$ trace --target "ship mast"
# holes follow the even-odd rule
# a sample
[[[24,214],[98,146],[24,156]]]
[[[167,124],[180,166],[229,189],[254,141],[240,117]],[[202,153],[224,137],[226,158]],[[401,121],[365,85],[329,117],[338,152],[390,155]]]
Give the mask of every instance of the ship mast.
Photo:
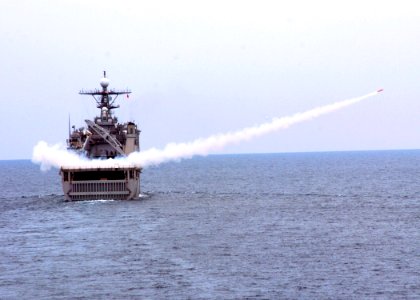
[[[131,93],[131,91],[127,89],[125,90],[118,90],[112,89],[108,90],[109,80],[106,76],[106,71],[103,71],[104,76],[101,80],[100,83],[102,90],[97,89],[91,90],[82,90],[78,93],[81,95],[90,95],[94,98],[97,103],[97,108],[104,112],[103,108],[106,108],[106,111],[110,112],[111,109],[119,108],[119,105],[114,105],[115,101],[119,95],[127,94],[127,95]],[[115,95],[115,98],[112,98],[111,95]]]

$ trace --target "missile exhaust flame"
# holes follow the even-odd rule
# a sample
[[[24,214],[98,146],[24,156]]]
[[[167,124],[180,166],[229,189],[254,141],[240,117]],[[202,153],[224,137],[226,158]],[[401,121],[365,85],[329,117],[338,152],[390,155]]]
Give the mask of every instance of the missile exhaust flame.
[[[95,168],[135,166],[144,168],[170,161],[177,161],[183,159],[190,158],[196,155],[204,156],[214,151],[220,150],[229,145],[236,144],[245,141],[283,129],[285,129],[295,124],[311,120],[318,117],[338,110],[354,104],[368,98],[379,94],[383,89],[358,97],[345,100],[281,118],[275,118],[271,121],[252,127],[245,128],[237,131],[223,134],[213,135],[207,138],[201,138],[188,143],[170,143],[162,149],[151,148],[145,151],[132,153],[127,157],[103,160],[91,160],[85,159],[72,152],[67,151],[63,146],[58,145],[50,146],[45,142],[41,141],[34,147],[32,161],[40,165],[42,170],[47,170],[52,167],[59,168],[63,167],[82,168]]]

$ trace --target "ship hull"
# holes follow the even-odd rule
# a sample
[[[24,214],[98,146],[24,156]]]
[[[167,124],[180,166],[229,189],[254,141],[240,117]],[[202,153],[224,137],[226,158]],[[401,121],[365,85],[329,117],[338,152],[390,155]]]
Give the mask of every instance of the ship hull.
[[[140,194],[140,177],[141,169],[136,167],[99,168],[82,169],[74,168],[66,168],[62,167],[60,172],[65,199],[69,201],[90,200],[105,200],[109,199],[118,200],[129,200],[138,199]]]

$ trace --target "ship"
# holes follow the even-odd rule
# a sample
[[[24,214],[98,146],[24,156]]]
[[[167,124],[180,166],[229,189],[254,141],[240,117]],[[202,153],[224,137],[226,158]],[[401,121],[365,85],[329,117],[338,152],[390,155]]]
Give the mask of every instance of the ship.
[[[96,102],[100,114],[92,120],[85,120],[86,126],[77,128],[73,125],[71,130],[69,120],[69,136],[67,140],[67,149],[76,153],[81,156],[93,161],[98,160],[118,159],[136,151],[140,151],[140,131],[134,122],[119,123],[113,111],[120,107],[114,103],[119,96],[129,97],[131,90],[122,90],[108,89],[109,81],[104,70],[103,77],[100,81],[101,89],[87,90],[81,90],[78,94],[92,96]],[[112,165],[90,167],[82,166],[62,166],[60,170],[61,181],[65,199],[69,201],[82,200],[97,200],[101,199],[126,200],[138,199],[140,194],[140,180],[141,168],[137,166],[116,163]]]

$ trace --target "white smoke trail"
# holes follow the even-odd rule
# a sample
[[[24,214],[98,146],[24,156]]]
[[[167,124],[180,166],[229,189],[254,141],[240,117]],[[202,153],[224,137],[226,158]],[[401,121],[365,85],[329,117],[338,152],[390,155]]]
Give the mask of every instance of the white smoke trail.
[[[349,99],[324,106],[315,108],[304,112],[281,118],[276,118],[269,122],[237,131],[223,134],[214,135],[204,139],[200,139],[187,143],[171,143],[161,150],[154,148],[144,151],[131,153],[128,157],[115,159],[101,160],[88,160],[68,151],[62,146],[49,146],[44,142],[39,142],[34,148],[32,161],[41,165],[41,170],[46,170],[52,167],[76,167],[80,168],[101,167],[136,166],[144,168],[153,165],[158,165],[160,163],[194,157],[192,156],[197,155],[205,156],[214,151],[219,150],[230,144],[235,144],[255,138],[281,129],[285,129],[292,125],[302,122],[311,120],[322,115],[330,113],[346,107],[378,94],[380,90],[358,97]]]
[[[110,159],[102,160],[94,160],[88,159],[73,152],[67,150],[62,144],[58,144],[50,146],[45,141],[41,141],[33,148],[32,163],[40,164],[41,170],[45,171],[51,169],[51,167],[59,168],[63,167],[80,168],[94,168],[109,167],[130,166],[130,164],[127,160],[127,158]]]

